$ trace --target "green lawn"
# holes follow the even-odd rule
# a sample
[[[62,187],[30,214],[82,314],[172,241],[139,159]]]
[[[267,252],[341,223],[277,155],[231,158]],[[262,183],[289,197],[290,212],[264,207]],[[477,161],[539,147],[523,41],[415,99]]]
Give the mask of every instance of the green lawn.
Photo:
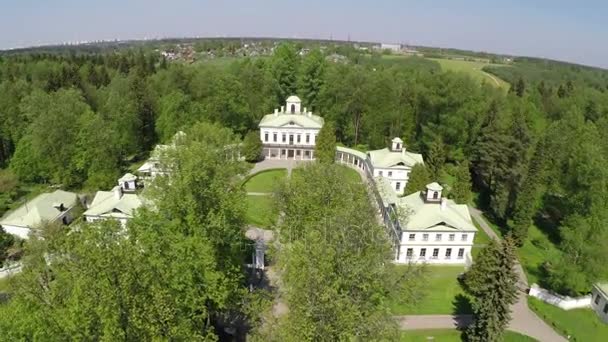
[[[482,62],[447,59],[428,58],[437,62],[441,65],[442,70],[446,71],[463,72],[469,74],[472,78],[492,85],[504,89],[509,89],[509,84],[496,76],[488,74],[481,69],[485,66],[495,66],[497,65]]]
[[[355,170],[349,167],[345,166],[341,166],[345,179],[351,182],[353,182],[357,183],[361,182],[361,175]]]
[[[593,342],[608,341],[608,325],[601,322],[595,312],[590,309],[578,309],[566,311],[552,305],[543,302],[535,298],[528,297],[528,301],[529,307],[533,310],[550,325],[565,336],[571,335],[570,341],[576,341]]]
[[[278,216],[278,213],[275,207],[273,196],[250,196],[252,195],[246,197],[247,205],[246,219],[247,223],[262,228],[271,228],[276,221]]]
[[[540,284],[542,287],[543,283],[542,264],[547,261],[553,261],[560,257],[561,253],[562,253],[553,242],[549,239],[547,235],[534,225],[532,225],[528,232],[528,238],[522,247],[518,249],[517,253],[528,279],[530,285],[534,283]]]
[[[422,315],[427,314],[440,314],[471,313],[469,301],[458,281],[457,276],[465,271],[463,266],[434,266],[428,265],[427,270],[428,274],[427,277],[424,297],[419,302],[414,305],[405,305],[395,300],[389,304],[392,313],[396,315],[401,315],[418,314]]]
[[[459,342],[464,340],[461,337],[462,333],[461,331],[450,329],[439,329],[435,330],[414,330],[401,333],[401,341],[416,342],[425,342],[429,341],[438,342]],[[504,337],[504,342],[532,342],[536,340],[528,336],[510,331],[506,331]]]
[[[489,243],[490,239],[490,238],[477,222],[477,221],[473,219],[473,222],[478,231],[475,235],[474,242],[475,245],[485,244]]]
[[[264,192],[269,193],[274,191],[277,184],[283,181],[287,176],[287,169],[272,169],[257,173],[247,179],[244,185],[247,192]]]

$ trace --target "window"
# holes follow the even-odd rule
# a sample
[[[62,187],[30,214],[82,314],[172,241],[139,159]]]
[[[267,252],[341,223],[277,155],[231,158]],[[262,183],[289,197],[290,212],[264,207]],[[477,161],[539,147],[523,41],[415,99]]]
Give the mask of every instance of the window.
[[[463,258],[464,254],[464,250],[465,250],[464,248],[460,248],[458,252],[458,258],[461,259]]]
[[[392,177],[392,171],[388,171],[388,177]]]
[[[447,248],[446,250],[445,257],[446,259],[450,259],[451,258],[451,254],[452,250],[451,248]]]
[[[436,234],[436,241],[441,241],[442,239],[442,234]]]
[[[436,192],[433,192],[433,199],[438,199],[438,192],[434,191]]]
[[[396,190],[399,191],[401,187],[401,183],[400,182],[396,182],[395,187]]]
[[[265,133],[264,137],[264,141],[267,142],[268,142],[268,137],[269,139],[268,134],[269,133]]]
[[[282,142],[285,143],[286,141],[286,135],[284,132],[282,135]]]
[[[424,258],[426,255],[426,248],[422,248],[420,251],[420,258]]]
[[[608,303],[604,305],[603,312],[604,314],[608,313]]]
[[[381,176],[383,176],[383,171],[378,171],[378,175]]]
[[[292,104],[291,107],[291,112],[292,114],[295,113],[295,104]]]
[[[455,234],[449,234],[449,241],[454,241],[455,239]]]
[[[415,239],[415,234],[409,234],[409,241],[414,241]]]
[[[125,190],[129,190],[129,183],[127,182],[122,183],[124,184],[124,188]],[[61,208],[63,207],[63,204],[61,204],[61,206],[60,210],[63,211]]]
[[[413,255],[413,250],[412,248],[408,248],[406,254],[407,258],[411,258]]]
[[[434,259],[438,258],[439,250],[439,248],[435,248],[434,250],[433,248],[433,259]]]
[[[297,136],[297,143],[299,144],[301,141],[301,136],[299,133]]]
[[[291,134],[289,136],[289,144],[292,145],[294,144],[294,136],[295,135]]]
[[[599,304],[600,296],[599,294],[598,294],[595,299],[594,301],[596,305]]]
[[[428,241],[429,237],[429,234],[423,234],[423,241]]]
[[[300,150],[296,150],[296,156],[300,156],[301,155],[301,151]]]
[[[273,142],[277,142],[277,133],[273,133]]]
[[[306,134],[306,143],[309,143],[310,141],[310,134]]]
[[[466,234],[462,234],[462,241],[467,241],[468,237],[468,235]]]

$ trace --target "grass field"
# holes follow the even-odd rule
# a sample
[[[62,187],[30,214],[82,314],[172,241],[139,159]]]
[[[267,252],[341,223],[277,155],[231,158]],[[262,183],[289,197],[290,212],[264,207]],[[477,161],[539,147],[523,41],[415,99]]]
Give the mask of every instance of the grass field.
[[[528,297],[528,301],[529,307],[535,311],[539,316],[564,336],[570,335],[570,341],[599,342],[608,341],[608,324],[603,324],[593,310],[589,309],[578,309],[566,311],[552,305],[543,302],[535,298]]]
[[[440,329],[438,330],[415,330],[402,333],[401,337],[401,341],[414,342],[425,342],[429,341],[438,342],[458,342],[463,341],[461,331],[449,329]],[[528,336],[523,335],[510,331],[506,331],[504,337],[504,342],[532,342],[536,340]]]
[[[258,192],[269,193],[274,191],[277,184],[284,180],[287,176],[287,169],[272,169],[270,170],[262,171],[258,173],[247,179],[244,185],[247,192]]]
[[[488,74],[481,69],[485,66],[493,65],[488,63],[448,59],[441,59],[429,58],[432,60],[438,62],[441,66],[442,70],[446,71],[463,72],[469,74],[473,78],[482,82],[484,81],[495,86],[506,90],[509,89],[509,84],[496,76]]]
[[[274,200],[272,196],[247,196],[247,206],[246,219],[247,223],[262,228],[270,228],[276,222],[278,215],[275,205]]]
[[[471,310],[469,301],[458,281],[457,276],[465,271],[463,266],[428,266],[427,270],[428,272],[424,296],[419,302],[414,305],[403,305],[396,300],[390,303],[391,312],[396,315],[404,315],[417,314],[421,315],[428,314],[439,314],[470,313]]]

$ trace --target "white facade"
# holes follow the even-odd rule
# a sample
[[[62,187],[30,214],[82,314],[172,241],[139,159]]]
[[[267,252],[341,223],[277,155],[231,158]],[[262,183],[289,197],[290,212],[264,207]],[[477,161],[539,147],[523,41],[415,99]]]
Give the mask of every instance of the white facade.
[[[417,163],[423,163],[422,155],[406,151],[403,142],[399,137],[392,140],[390,149],[385,149],[370,151],[367,154],[373,177],[383,177],[387,179],[395,193],[399,195],[403,194],[406,185],[409,179],[409,175],[413,166]]]
[[[290,96],[287,100],[285,105],[279,109],[275,109],[274,113],[266,115],[259,124],[260,132],[260,139],[263,145],[263,154],[265,158],[274,159],[288,159],[307,160],[314,159],[314,150],[317,136],[324,122],[322,118],[309,112],[306,108],[301,106],[301,102],[299,98],[295,96]]]
[[[593,309],[603,322],[608,324],[608,284],[595,284],[592,290],[592,294],[591,305]]]
[[[455,232],[454,230],[436,231],[414,230],[402,231],[401,244],[397,253],[397,262],[404,263],[412,262],[417,263],[444,264],[468,264],[472,261],[471,254],[475,232]]]

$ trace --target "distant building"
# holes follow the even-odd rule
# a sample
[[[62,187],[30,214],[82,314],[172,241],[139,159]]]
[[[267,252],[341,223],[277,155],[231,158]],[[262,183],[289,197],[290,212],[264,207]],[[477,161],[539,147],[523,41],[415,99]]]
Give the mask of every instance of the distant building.
[[[301,100],[296,96],[291,95],[286,101],[286,105],[274,110],[274,113],[265,115],[259,124],[260,136],[263,146],[263,154],[265,158],[274,159],[286,159],[309,160],[314,159],[314,150],[317,136],[324,123],[323,118],[314,114],[301,106]]]
[[[395,220],[400,230],[400,241],[396,251],[396,262],[403,263],[461,264],[470,264],[472,260],[471,251],[477,230],[470,215],[467,205],[460,205],[442,196],[443,187],[436,183],[431,183],[426,186],[426,191],[420,191],[401,198],[384,194],[385,202],[396,215]],[[377,183],[380,187],[385,180],[380,178]],[[402,219],[398,213],[404,213],[406,217]]]
[[[185,136],[185,133],[179,130],[173,137],[169,145],[165,145],[161,144],[155,146],[154,150],[152,151],[149,159],[141,166],[136,171],[145,179],[152,179],[159,175],[165,175],[169,173],[168,167],[162,164],[161,160],[168,152],[176,147]]]
[[[603,322],[608,324],[608,283],[598,283],[593,286],[592,291],[592,298],[591,305],[594,310]]]
[[[376,49],[385,50],[389,50],[393,52],[397,52],[401,51],[402,47],[401,44],[383,43],[380,44],[375,46]]]
[[[78,203],[78,196],[74,193],[59,190],[50,193],[46,193],[39,195],[7,215],[0,221],[0,225],[6,232],[27,240],[31,233],[36,233],[42,224],[59,222],[66,225],[72,222],[73,219],[72,212]]]
[[[121,177],[118,181],[118,184],[124,192],[132,192],[136,190],[137,188],[137,179],[138,177],[130,173],[126,173],[125,175]]]
[[[402,194],[408,181],[411,170],[414,165],[418,163],[423,163],[423,159],[422,155],[417,153],[407,152],[402,140],[397,137],[391,140],[391,147],[378,150],[368,151],[367,153],[371,171],[373,177],[385,177],[389,182],[392,189],[398,194]]]

